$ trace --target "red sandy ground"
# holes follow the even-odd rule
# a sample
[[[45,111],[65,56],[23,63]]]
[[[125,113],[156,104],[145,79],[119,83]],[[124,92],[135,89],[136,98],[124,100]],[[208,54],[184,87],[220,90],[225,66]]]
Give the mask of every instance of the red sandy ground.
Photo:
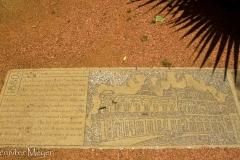
[[[171,22],[171,16],[165,16],[165,23],[151,23],[158,11],[163,8],[166,4],[162,4],[147,12],[151,5],[147,5],[137,9],[138,5],[143,4],[146,0],[139,1],[128,4],[129,0],[40,0],[0,0],[0,89],[2,88],[7,72],[12,69],[43,68],[68,68],[91,67],[162,67],[163,62],[170,63],[174,67],[200,67],[204,54],[193,65],[193,61],[198,53],[194,51],[201,38],[197,38],[191,46],[187,46],[194,36],[194,33],[181,39],[181,38],[188,30],[188,28],[175,32],[181,25],[173,27],[167,22]],[[229,149],[225,148],[202,148],[198,149],[175,149],[153,150],[100,150],[90,149],[86,150],[76,149],[60,149],[53,150],[53,154],[42,159],[120,159],[124,160],[129,159],[165,159],[214,159],[221,160],[240,159],[240,149],[236,148]],[[214,48],[204,67],[213,67],[218,49]],[[0,156],[0,159],[26,159],[31,158],[26,156],[19,157],[15,156]],[[224,53],[217,67],[224,67],[226,56]],[[233,57],[230,56],[229,68],[233,68]],[[176,17],[180,16],[182,12],[179,12]],[[165,15],[167,10],[160,14]],[[147,34],[147,39],[142,38]]]

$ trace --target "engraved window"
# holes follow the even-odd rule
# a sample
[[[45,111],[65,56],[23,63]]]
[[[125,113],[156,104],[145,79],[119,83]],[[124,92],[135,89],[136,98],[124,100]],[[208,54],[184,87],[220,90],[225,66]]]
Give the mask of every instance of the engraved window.
[[[176,130],[176,127],[175,120],[170,120],[171,124],[171,130]]]
[[[232,131],[233,129],[232,124],[229,118],[224,118],[225,123],[227,127],[228,131]]]
[[[196,95],[195,99],[198,100],[199,100],[199,92],[195,92],[195,97]]]
[[[121,112],[121,108],[122,106],[121,102],[117,102],[119,103],[116,103],[116,112]]]
[[[190,90],[189,94],[189,98],[192,99],[196,99],[196,97],[195,92],[191,92]]]
[[[167,113],[171,112],[171,105],[166,105],[167,111]]]
[[[208,103],[207,105],[207,109],[209,113],[213,113],[214,111],[213,106],[210,106],[212,105]]]
[[[130,133],[131,135],[129,136],[135,135],[134,130],[134,124],[133,126],[134,122],[134,121],[130,122],[129,121]]]
[[[129,136],[130,126],[129,122],[125,122],[125,137],[128,137]]]
[[[205,131],[211,132],[212,131],[211,126],[209,122],[205,122],[204,125],[205,123]]]
[[[215,104],[213,104],[213,105],[215,112],[219,113],[220,111],[219,106]]]
[[[180,131],[181,129],[181,120],[171,120],[171,129],[175,131]]]
[[[189,102],[187,103],[186,101],[185,105],[186,109],[186,113],[191,113],[192,109],[192,107],[190,103]]]
[[[150,105],[146,103],[144,105],[144,110],[145,112],[149,112],[150,110]]]
[[[120,122],[115,122],[114,125],[114,134],[113,132],[114,138],[122,137],[123,130],[122,123]]]
[[[119,136],[119,124],[120,123],[116,122],[115,121],[113,134],[114,138],[118,138]]]
[[[183,132],[189,132],[189,125],[188,124],[189,120],[189,116],[185,116],[184,120],[183,118],[182,121],[182,126]]]
[[[197,131],[196,122],[195,117],[192,117],[188,120],[190,120],[189,123],[189,128],[190,132],[194,132]]]
[[[162,110],[165,114],[167,107],[166,109],[166,104],[163,104],[162,106]]]
[[[179,110],[178,106],[174,105],[173,106],[173,110],[174,112],[178,112]]]
[[[124,111],[129,112],[131,108],[131,103],[129,102],[124,102],[123,106],[124,104]]]
[[[179,119],[180,120],[176,120],[176,122],[177,128],[175,128],[179,131],[182,131],[182,121]]]
[[[151,121],[147,121],[147,133],[154,133],[153,126],[153,122]]]
[[[184,133],[185,132],[189,132],[189,130],[188,123],[183,123],[182,128]]]
[[[217,123],[211,123],[212,129],[214,133],[218,133],[218,130]]]
[[[135,104],[135,109],[136,111],[140,111],[140,103],[139,102],[135,102],[134,106]]]
[[[181,99],[186,99],[186,94],[184,93],[178,93],[178,98]]]
[[[198,102],[194,102],[193,100],[192,105],[192,113],[197,114],[195,113],[200,113],[199,107],[199,103]]]
[[[225,105],[219,105],[220,111],[222,114],[228,114],[229,112],[228,107]]]
[[[158,112],[159,111],[158,104],[156,103],[153,104],[154,112]]]
[[[200,113],[206,113],[206,109],[204,105],[205,104],[200,103],[199,106],[199,110],[198,108],[199,112]]]
[[[203,98],[203,94],[205,94],[200,91],[198,91],[197,95],[197,99],[200,100],[204,99]]]
[[[125,122],[125,137],[128,137],[133,135],[133,123],[131,122]]]
[[[203,132],[204,131],[203,124],[202,122],[197,122],[197,129],[199,132]]]
[[[219,133],[224,133],[225,131],[223,124],[218,123],[217,125]]]
[[[196,131],[196,129],[195,122],[189,122],[189,126],[190,132],[192,132]]]
[[[162,104],[159,104],[158,107],[158,112],[162,112],[163,110]]]
[[[143,121],[137,121],[136,124],[136,134],[139,135],[143,135],[144,133],[144,125]]]
[[[198,97],[200,98],[198,99],[205,100],[207,99],[207,95],[206,92],[203,92],[199,91]]]
[[[173,112],[174,110],[174,105],[172,104],[170,104],[166,107],[168,108],[168,112]]]
[[[168,120],[164,119],[163,122],[164,129],[167,130],[168,128]]]
[[[105,131],[106,135],[105,133],[107,139],[113,138],[112,137],[112,125],[110,121],[106,121],[105,124]]]
[[[118,133],[119,137],[123,136],[123,123],[122,122],[118,122],[118,126],[119,124],[118,129]]]
[[[157,120],[157,132],[159,133],[163,130],[162,121],[161,120]]]
[[[179,101],[181,102],[178,102],[178,106],[180,111],[184,112],[185,110],[185,108],[183,102]]]

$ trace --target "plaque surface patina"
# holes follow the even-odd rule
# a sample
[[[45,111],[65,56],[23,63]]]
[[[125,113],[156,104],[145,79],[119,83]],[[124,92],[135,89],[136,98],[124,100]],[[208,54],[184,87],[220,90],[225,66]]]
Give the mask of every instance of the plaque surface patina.
[[[217,147],[235,147],[240,145],[240,135],[239,104],[233,80],[230,73],[224,81],[224,71],[219,69],[212,74],[212,69],[176,68],[111,68],[75,68],[73,69],[47,69],[13,70],[9,71],[0,98],[0,135],[1,147],[16,146],[20,147],[39,146],[47,148],[51,147],[58,148],[152,148],[179,147],[200,147],[204,146]]]

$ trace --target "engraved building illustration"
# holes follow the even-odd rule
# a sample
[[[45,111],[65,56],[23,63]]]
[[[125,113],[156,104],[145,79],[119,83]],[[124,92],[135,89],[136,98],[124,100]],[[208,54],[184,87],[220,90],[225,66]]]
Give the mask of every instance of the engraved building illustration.
[[[229,135],[233,135],[233,130],[230,119],[229,113],[235,112],[231,107],[231,106],[225,103],[217,101],[208,90],[204,91],[197,90],[193,87],[188,86],[184,88],[176,88],[171,85],[170,88],[164,90],[162,96],[158,96],[149,88],[151,81],[146,79],[140,90],[135,94],[117,94],[110,90],[103,91],[99,96],[101,103],[100,109],[99,109],[97,114],[92,114],[92,128],[94,135],[92,141],[94,145],[102,142],[106,142],[131,138],[136,140],[140,137],[149,137],[149,139],[160,137],[179,137],[196,135],[205,136],[213,133]]]

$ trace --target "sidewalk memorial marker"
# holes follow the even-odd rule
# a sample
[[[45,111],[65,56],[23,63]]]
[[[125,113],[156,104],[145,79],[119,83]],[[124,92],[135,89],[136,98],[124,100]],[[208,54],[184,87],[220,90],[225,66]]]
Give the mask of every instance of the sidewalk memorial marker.
[[[224,71],[219,69],[213,75],[211,69],[180,68],[102,68],[82,68],[64,69],[27,69],[13,70],[9,71],[0,95],[0,147],[33,147],[38,146],[44,148],[152,148],[179,147],[199,147],[207,145],[232,147],[240,145],[240,122],[239,118],[240,108],[231,74],[224,81]]]

